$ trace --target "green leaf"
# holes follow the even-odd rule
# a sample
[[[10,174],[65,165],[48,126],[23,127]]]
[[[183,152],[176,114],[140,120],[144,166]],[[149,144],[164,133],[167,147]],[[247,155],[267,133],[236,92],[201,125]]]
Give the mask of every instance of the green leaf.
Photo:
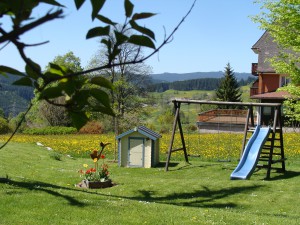
[[[95,17],[104,23],[114,26],[118,24],[112,21],[108,18],[101,15],[98,15]]]
[[[129,38],[128,42],[139,46],[143,46],[155,49],[155,46],[151,39],[145,36],[139,35],[133,35]]]
[[[111,91],[113,87],[111,82],[105,78],[103,77],[94,77],[91,79],[91,83],[99,86],[104,87],[108,89],[111,89]]]
[[[92,8],[93,8],[92,11],[92,20],[94,20],[103,6],[106,0],[91,0]]]
[[[51,80],[56,80],[62,77],[62,74],[61,73],[57,74],[59,73],[53,73],[49,71],[44,74],[47,80],[53,81]]]
[[[101,42],[102,43],[106,45],[107,47],[108,55],[112,54],[111,53],[111,51],[112,45],[110,40],[102,39]]]
[[[96,27],[89,30],[86,36],[86,39],[92,38],[94,37],[105,36],[109,35],[110,30],[110,26],[105,26],[107,27]]]
[[[55,64],[53,63],[49,63],[50,67],[49,72],[55,74],[62,76],[67,74],[71,72],[67,67],[60,65]]]
[[[129,0],[125,0],[124,5],[125,9],[125,13],[126,17],[131,17],[133,10],[134,6]]]
[[[154,40],[155,40],[155,36],[154,32],[147,28],[139,26],[134,20],[131,20],[130,23],[131,27],[136,30],[150,37]]]
[[[80,8],[83,4],[85,1],[86,0],[75,0],[75,3],[77,10],[80,9]]]
[[[57,86],[63,90],[67,95],[71,96],[75,93],[77,88],[76,87],[76,80],[72,79],[64,79],[60,80],[58,85]]]
[[[111,41],[106,39],[102,39],[101,42],[102,43],[106,45],[110,50],[111,47]]]
[[[13,68],[5,66],[0,66],[0,72],[1,74],[5,74],[8,73],[12,75],[25,76],[24,73],[21,72]]]
[[[132,20],[136,20],[149,18],[157,14],[153,13],[136,13],[132,16]]]
[[[128,36],[124,35],[123,33],[116,31],[114,31],[117,42],[117,43],[115,44],[120,45],[127,41],[128,40]]]
[[[73,111],[69,112],[70,116],[71,116],[72,122],[75,127],[78,130],[85,125],[88,121],[88,117],[85,112],[71,112]]]
[[[110,107],[106,107],[98,105],[96,106],[92,106],[92,109],[91,110],[95,112],[100,112],[108,115],[115,116],[114,112],[113,111]]]
[[[121,50],[121,49],[117,47],[119,46],[114,46],[114,48],[110,55],[109,56],[109,60],[111,60],[111,61],[115,59],[118,54],[120,54]]]
[[[90,92],[91,96],[92,96],[96,99],[102,104],[107,107],[110,107],[110,101],[109,97],[107,93],[100,89],[96,89],[94,88],[90,90]]]
[[[32,78],[36,80],[40,77],[41,73],[41,67],[37,64],[31,60],[29,59],[31,63],[31,65],[35,68],[33,68],[27,64],[26,63],[25,70],[27,75]]]
[[[76,109],[80,109],[80,110],[86,106],[87,105],[89,105],[88,99],[90,96],[90,91],[88,90],[81,90],[77,92],[76,92],[75,96],[72,97],[72,101],[75,105]]]
[[[58,86],[54,87],[50,87],[46,89],[41,92],[40,99],[42,99],[46,98],[51,99],[59,97],[64,95],[62,89],[63,91],[62,87]]]
[[[23,77],[18,80],[14,82],[13,81],[13,85],[28,86],[32,87],[32,81],[29,77],[25,76],[26,77]]]

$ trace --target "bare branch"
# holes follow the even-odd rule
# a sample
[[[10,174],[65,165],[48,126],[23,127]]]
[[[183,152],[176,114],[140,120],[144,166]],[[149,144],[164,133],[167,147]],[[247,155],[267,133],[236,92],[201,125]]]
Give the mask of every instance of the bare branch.
[[[20,35],[25,33],[33,29],[38,26],[54,19],[63,18],[62,14],[64,10],[60,9],[53,13],[48,13],[43,17],[18,29],[16,29],[8,33],[2,31],[5,31],[1,29],[0,32],[1,34],[2,32],[2,37],[0,37],[0,43],[2,43],[6,41],[12,41],[13,39],[17,39]]]

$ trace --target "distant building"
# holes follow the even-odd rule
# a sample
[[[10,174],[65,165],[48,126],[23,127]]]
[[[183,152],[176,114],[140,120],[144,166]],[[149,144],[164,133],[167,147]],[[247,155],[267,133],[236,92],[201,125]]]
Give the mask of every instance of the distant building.
[[[289,95],[289,93],[285,91],[277,91],[277,89],[286,85],[290,82],[289,74],[282,74],[276,73],[275,69],[271,65],[269,59],[270,59],[279,54],[279,49],[278,45],[271,36],[267,30],[260,38],[252,47],[252,49],[258,56],[258,63],[252,63],[252,74],[257,77],[257,80],[255,81],[250,89],[250,98],[259,100],[262,103],[282,103]],[[266,108],[261,109],[261,113],[265,124],[269,123],[270,118],[273,118],[273,111],[268,107],[264,107]]]

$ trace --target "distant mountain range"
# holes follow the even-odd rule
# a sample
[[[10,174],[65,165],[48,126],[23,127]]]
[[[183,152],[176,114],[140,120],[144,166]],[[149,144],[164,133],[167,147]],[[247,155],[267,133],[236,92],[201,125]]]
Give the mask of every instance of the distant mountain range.
[[[167,73],[155,74],[151,74],[150,76],[153,80],[154,83],[169,82],[180,81],[196,79],[207,78],[220,78],[224,76],[224,72],[222,71],[217,71],[215,72],[203,72],[183,73]],[[239,81],[243,79],[246,80],[250,75],[252,78],[252,74],[250,73],[244,73],[234,72],[236,79]]]

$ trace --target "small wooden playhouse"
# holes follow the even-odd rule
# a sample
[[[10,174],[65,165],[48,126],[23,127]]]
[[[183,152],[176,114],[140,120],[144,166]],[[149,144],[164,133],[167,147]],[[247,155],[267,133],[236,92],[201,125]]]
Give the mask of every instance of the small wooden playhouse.
[[[144,126],[139,126],[132,129],[117,136],[116,138],[118,142],[118,152],[119,158],[118,160],[119,166],[126,167],[139,167],[150,168],[156,166],[159,162],[159,138],[161,138],[161,135],[151,130]]]

